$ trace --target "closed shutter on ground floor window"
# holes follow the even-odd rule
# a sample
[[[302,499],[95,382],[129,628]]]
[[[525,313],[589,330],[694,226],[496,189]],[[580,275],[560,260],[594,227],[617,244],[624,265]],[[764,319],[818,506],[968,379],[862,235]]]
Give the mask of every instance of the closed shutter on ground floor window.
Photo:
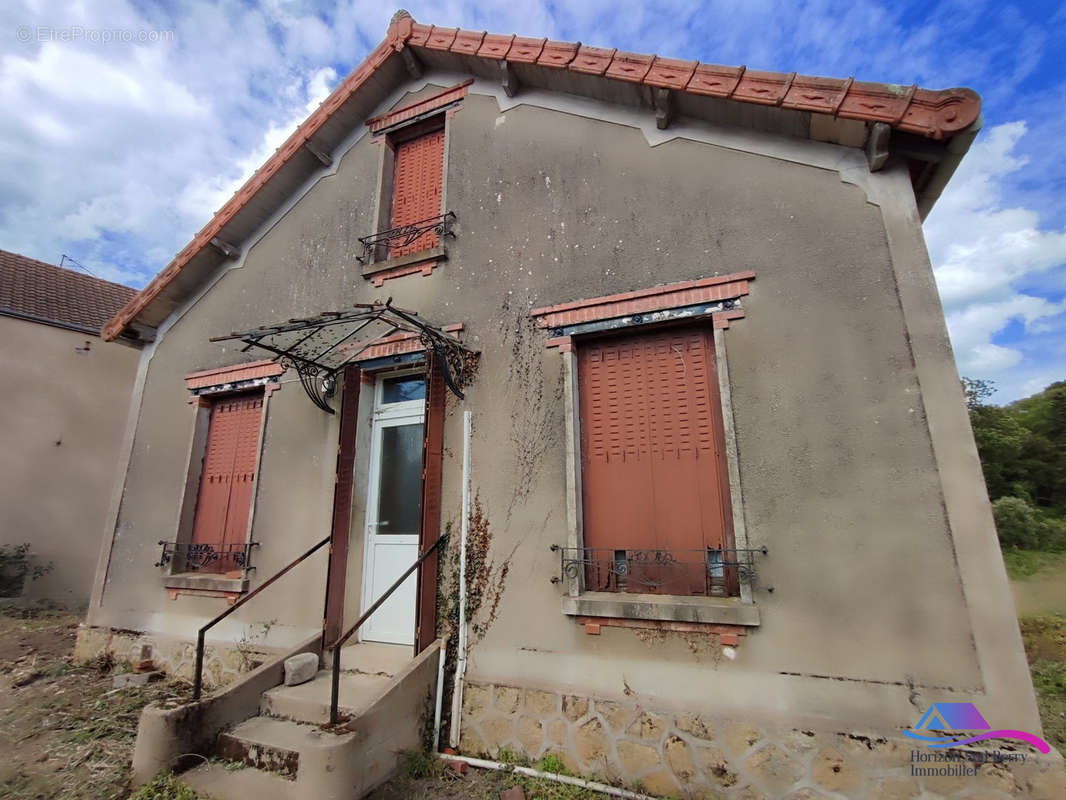
[[[712,331],[700,328],[671,328],[638,334],[607,337],[579,344],[578,352],[583,498],[584,547],[598,549],[593,558],[607,561],[627,550],[629,586],[621,587],[588,585],[588,589],[618,589],[679,594],[707,594],[707,552],[731,547],[731,514],[720,400],[715,369]],[[608,577],[590,570],[587,582],[593,584]],[[677,561],[693,565],[667,568],[660,565]],[[655,551],[639,554],[628,551]]]
[[[221,398],[213,402],[192,537],[193,543],[214,546],[243,544],[246,538],[257,460],[259,434],[263,405],[262,393]],[[224,570],[232,566],[224,563],[217,566]]]

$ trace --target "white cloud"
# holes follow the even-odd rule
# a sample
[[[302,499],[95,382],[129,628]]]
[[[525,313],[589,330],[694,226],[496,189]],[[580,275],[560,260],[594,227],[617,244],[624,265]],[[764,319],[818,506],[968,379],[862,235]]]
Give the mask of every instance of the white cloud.
[[[1006,199],[1007,182],[1026,165],[1026,159],[1016,153],[1027,130],[1024,122],[1010,122],[993,127],[980,136],[928,218],[925,231],[960,372],[971,377],[990,378],[999,382],[1000,400],[1015,399],[1032,380],[1023,378],[1033,367],[1020,347],[993,343],[993,339],[1016,320],[1031,334],[1053,331],[1058,323],[1055,319],[1066,312],[1066,302],[1055,302],[1018,288],[1020,284],[1035,284],[1051,271],[1066,265],[1066,232],[1040,228],[1040,214],[1033,209],[1009,205]]]

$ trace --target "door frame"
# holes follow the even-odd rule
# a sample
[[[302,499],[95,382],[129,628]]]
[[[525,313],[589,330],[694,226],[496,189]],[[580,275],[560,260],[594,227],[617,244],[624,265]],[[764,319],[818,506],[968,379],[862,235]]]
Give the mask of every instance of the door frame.
[[[383,428],[420,423],[423,427],[423,441],[425,436],[426,414],[426,404],[424,399],[384,404],[383,399],[383,386],[386,379],[414,376],[424,376],[424,369],[381,372],[375,376],[370,438],[369,462],[363,536],[364,552],[361,589],[361,609],[368,609],[373,602],[372,581],[375,559],[373,533],[376,529],[378,512],[378,492],[380,484],[380,462]],[[417,580],[411,619],[411,630],[412,642],[393,642],[402,645],[415,643],[417,621],[418,591]],[[397,542],[402,545],[409,544],[413,546],[413,556],[417,558],[421,531],[419,530]],[[365,640],[364,632],[372,630],[373,615],[359,633],[359,641]],[[425,499],[420,497],[420,508]]]

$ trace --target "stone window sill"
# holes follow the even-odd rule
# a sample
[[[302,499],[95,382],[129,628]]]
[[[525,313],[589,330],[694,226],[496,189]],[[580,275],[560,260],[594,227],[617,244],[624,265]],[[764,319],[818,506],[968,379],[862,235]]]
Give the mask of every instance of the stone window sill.
[[[247,577],[234,578],[222,573],[209,574],[201,573],[181,573],[164,577],[164,587],[173,590],[191,590],[221,592],[229,594],[247,592],[249,583]]]
[[[604,592],[585,592],[575,597],[566,595],[562,599],[562,613],[571,616],[596,617],[747,626],[758,626],[760,622],[759,608],[753,604],[742,603],[739,598],[711,597],[694,597]]]
[[[361,271],[364,277],[368,278],[383,272],[399,268],[418,264],[419,265],[429,261],[447,261],[447,250],[443,245],[426,250],[382,261],[375,261],[363,267]]]

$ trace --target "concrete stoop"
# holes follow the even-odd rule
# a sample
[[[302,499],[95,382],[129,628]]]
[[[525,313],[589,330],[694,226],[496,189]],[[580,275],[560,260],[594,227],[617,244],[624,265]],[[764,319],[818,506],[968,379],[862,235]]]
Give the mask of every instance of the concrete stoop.
[[[333,730],[322,726],[329,718],[331,671],[321,669],[313,680],[297,686],[274,685],[260,688],[257,716],[252,709],[218,726],[207,755],[232,763],[213,761],[183,773],[179,779],[203,796],[215,800],[248,800],[249,796],[290,800],[356,800],[394,774],[403,750],[418,749],[436,687],[438,644],[411,659],[409,648],[359,644],[343,650],[339,708],[346,721]],[[169,712],[176,720],[206,719],[203,706],[192,705]],[[141,731],[153,728],[142,719]]]

